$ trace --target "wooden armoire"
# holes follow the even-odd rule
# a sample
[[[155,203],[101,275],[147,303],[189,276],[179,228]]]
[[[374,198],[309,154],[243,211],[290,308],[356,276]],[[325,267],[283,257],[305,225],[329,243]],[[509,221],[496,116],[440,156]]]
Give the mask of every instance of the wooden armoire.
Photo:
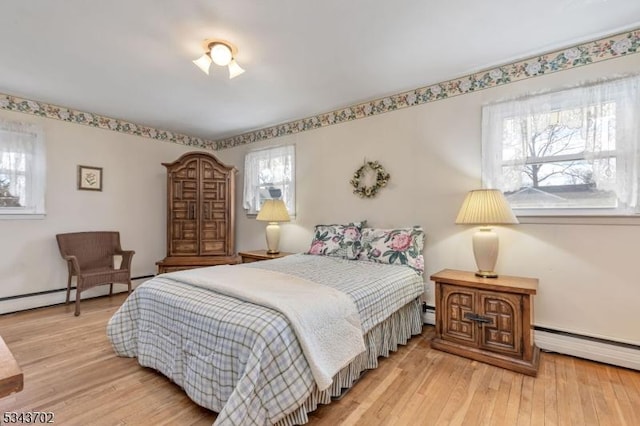
[[[242,261],[235,251],[234,204],[236,168],[222,163],[213,155],[203,152],[191,152],[183,155],[172,163],[162,163],[167,169],[167,257],[157,263],[159,273],[217,265],[238,263]]]

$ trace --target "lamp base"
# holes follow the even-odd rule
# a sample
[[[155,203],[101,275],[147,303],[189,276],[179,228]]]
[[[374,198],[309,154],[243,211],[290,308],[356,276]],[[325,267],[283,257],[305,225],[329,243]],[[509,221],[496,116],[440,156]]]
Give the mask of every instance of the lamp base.
[[[494,271],[498,254],[498,235],[488,227],[481,227],[473,236],[473,250],[478,270],[475,274],[477,276],[487,278],[495,278],[498,276]]]
[[[270,222],[266,227],[266,240],[268,249],[267,252],[269,254],[274,254],[279,253],[280,228],[277,222]]]
[[[497,278],[498,276],[498,274],[492,271],[478,271],[474,273],[476,276],[484,278]]]

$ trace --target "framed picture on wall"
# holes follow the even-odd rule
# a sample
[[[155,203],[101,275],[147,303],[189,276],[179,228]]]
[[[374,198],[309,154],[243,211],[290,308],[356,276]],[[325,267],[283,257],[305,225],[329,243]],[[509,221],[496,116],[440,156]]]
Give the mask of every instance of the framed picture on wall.
[[[94,167],[88,166],[78,165],[78,190],[85,190],[102,191],[102,177],[103,169],[100,167]]]

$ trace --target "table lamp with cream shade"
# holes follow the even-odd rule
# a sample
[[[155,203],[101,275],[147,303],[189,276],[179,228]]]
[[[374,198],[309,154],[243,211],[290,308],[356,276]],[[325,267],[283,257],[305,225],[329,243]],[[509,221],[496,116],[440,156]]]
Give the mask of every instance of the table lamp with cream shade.
[[[498,276],[494,270],[498,254],[498,236],[488,225],[502,225],[519,223],[502,192],[496,189],[471,190],[466,197],[456,219],[456,224],[482,225],[473,237],[473,250],[478,270],[475,274],[480,277],[493,278]]]
[[[288,222],[290,219],[286,206],[283,200],[277,199],[270,199],[265,201],[257,215],[256,220],[265,221],[269,222],[266,228],[267,253],[271,254],[275,254],[279,253],[280,226],[279,226],[278,222]]]

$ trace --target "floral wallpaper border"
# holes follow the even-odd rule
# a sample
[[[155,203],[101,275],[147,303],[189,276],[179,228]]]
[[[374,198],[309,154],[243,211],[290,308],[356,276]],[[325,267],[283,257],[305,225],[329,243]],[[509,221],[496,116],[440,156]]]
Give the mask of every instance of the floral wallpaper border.
[[[531,58],[530,58],[428,86],[305,118],[219,140],[210,140],[145,126],[126,121],[0,93],[0,109],[19,112],[153,139],[206,149],[219,150],[351,121],[392,111],[452,97],[531,78],[640,52],[640,28]]]
[[[217,146],[215,141],[200,138],[154,128],[100,115],[22,98],[5,94],[0,94],[0,109],[25,113],[48,118],[114,131],[122,133],[144,137],[156,140],[213,150]]]
[[[640,53],[640,28],[626,32],[512,63],[485,70],[458,78],[390,96],[366,102],[310,117],[250,132],[216,141],[216,150],[231,148],[237,146],[351,121],[392,111],[490,88],[529,78],[541,76],[630,54]]]

